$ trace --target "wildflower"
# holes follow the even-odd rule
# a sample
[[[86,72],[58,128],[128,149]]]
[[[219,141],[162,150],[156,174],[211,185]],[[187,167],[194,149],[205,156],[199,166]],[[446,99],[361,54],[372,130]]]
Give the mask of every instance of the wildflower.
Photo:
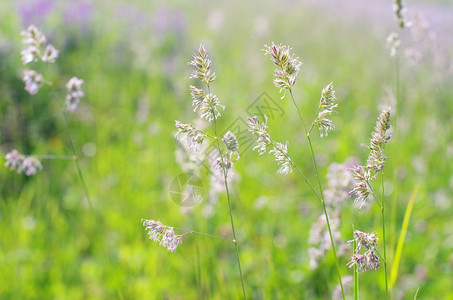
[[[372,178],[376,178],[377,174],[383,170],[386,157],[384,153],[384,146],[391,137],[385,134],[390,127],[390,107],[386,107],[382,112],[378,118],[375,129],[372,133],[372,137],[369,148],[370,152],[367,162],[367,168],[374,171],[374,174]]]
[[[274,149],[270,151],[270,153],[274,153],[275,157],[276,160],[281,167],[278,171],[278,173],[285,175],[289,174],[293,171],[291,165],[292,163],[287,153],[288,146],[288,142],[284,145],[278,142],[274,144]]]
[[[66,85],[67,90],[66,103],[66,110],[73,112],[77,110],[79,102],[80,102],[80,98],[84,96],[84,94],[82,90],[81,89],[81,85],[83,84],[83,80],[76,77],[72,77],[68,82]]]
[[[20,52],[22,61],[24,65],[34,61],[38,61],[41,56],[39,48],[36,47],[32,45],[28,47]]]
[[[26,31],[22,31],[21,34],[24,38],[23,43],[27,45],[38,47],[39,47],[45,43],[46,43],[46,38],[38,29],[35,25],[30,25],[27,29]]]
[[[393,5],[393,9],[396,17],[399,28],[403,28],[408,26],[408,24],[405,19],[406,11],[402,4],[402,0],[395,0]]]
[[[30,157],[27,157],[23,160],[22,165],[19,166],[17,172],[20,173],[23,171],[24,171],[25,175],[29,176],[33,175],[37,173],[37,169],[42,170],[43,167],[42,166],[40,162],[37,158],[29,156]]]
[[[215,160],[215,164],[217,168],[217,174],[221,174],[219,173],[224,172],[227,177],[229,174],[229,170],[232,169],[233,164],[232,159],[234,153],[236,156],[236,160],[240,159],[239,158],[239,154],[238,150],[239,146],[238,142],[234,134],[230,131],[228,131],[221,140],[225,143],[227,149],[226,153],[224,157],[219,157]]]
[[[370,234],[366,233],[356,230],[354,233],[354,239],[348,242],[351,243],[356,242],[357,246],[354,250],[354,254],[351,259],[351,260],[347,265],[350,269],[356,264],[358,272],[370,270],[375,270],[379,269],[379,257],[375,254],[375,249],[377,241],[376,234],[375,232]],[[359,253],[363,245],[363,247],[367,250],[362,254]]]
[[[190,86],[190,89],[193,100],[192,105],[194,108],[194,112],[200,109],[201,117],[206,119],[207,121],[211,121],[217,118],[221,115],[219,109],[220,108],[225,109],[224,105],[221,105],[216,95],[209,93],[207,96],[202,89],[199,89],[193,86]]]
[[[206,137],[206,134],[197,129],[191,124],[184,124],[179,121],[175,120],[175,125],[178,130],[176,134],[176,138],[180,135],[186,136],[184,140],[187,142],[189,149],[191,149],[197,151],[199,150],[202,143],[203,143],[204,137]]]
[[[44,82],[44,79],[42,75],[32,70],[25,70],[24,72],[23,79],[24,83],[25,81],[25,89],[28,93],[32,95],[36,94]]]
[[[21,154],[15,149],[5,155],[6,163],[5,161],[5,166],[10,168],[11,171],[16,169],[16,167],[19,167],[22,163],[25,158],[25,156]]]
[[[194,112],[200,107],[203,102],[205,97],[206,97],[203,90],[201,89],[199,89],[194,86],[190,86],[189,89],[190,89],[193,100],[192,105],[194,108]]]
[[[10,152],[6,154],[5,159],[6,159],[5,166],[8,167],[12,171],[17,168],[17,173],[21,173],[24,172],[26,176],[30,176],[36,174],[38,169],[42,170],[43,168],[40,162],[36,157],[30,156],[26,156],[21,154],[15,149]]]
[[[255,116],[251,118],[248,118],[248,125],[249,131],[253,133],[254,134],[258,135],[258,140],[257,138],[258,145],[253,148],[253,150],[257,149],[259,148],[258,152],[260,156],[261,155],[265,153],[267,148],[272,142],[271,138],[267,131],[267,117],[268,116],[264,115],[265,119],[264,123],[260,123],[259,119]]]
[[[239,145],[235,135],[230,131],[228,131],[224,136],[222,139],[222,140],[225,144],[227,148],[227,156],[229,156],[229,160],[231,160],[231,157],[233,153],[236,154],[236,160],[238,160],[240,156],[238,151]]]
[[[362,232],[358,230],[354,230],[354,241],[356,242],[357,246],[355,250],[357,252],[361,251],[362,246],[368,250],[371,250],[375,248],[378,239],[376,237],[377,234],[374,232],[369,234],[369,233]]]
[[[190,86],[190,89],[193,101],[192,104],[195,110],[200,109],[201,117],[205,119],[209,122],[216,119],[221,115],[219,110],[221,107],[224,111],[225,107],[220,104],[218,97],[214,94],[210,93],[206,93],[201,89],[199,89],[193,86]],[[211,67],[212,61],[208,58],[206,49],[201,45],[200,46],[197,54],[194,54],[192,62],[187,63],[195,68],[191,74],[190,78],[197,78],[208,86],[208,89],[210,83],[215,80],[215,73],[211,71]]]
[[[198,53],[193,55],[193,60],[187,63],[195,68],[190,77],[191,78],[197,78],[203,82],[207,85],[215,80],[216,77],[215,72],[211,72],[211,67],[212,61],[208,58],[206,49],[201,44],[198,50]]]
[[[231,174],[229,174],[229,170],[231,170],[233,166],[233,162],[226,157],[218,157],[215,161],[215,165],[216,175],[218,176],[224,173],[224,171],[227,177]]]
[[[369,182],[371,177],[370,172],[365,170],[360,164],[351,169],[353,173],[354,183],[354,189],[350,192],[350,196],[355,195],[357,196],[355,200],[356,203],[361,202],[359,208],[363,207],[368,197],[373,193],[369,186]]]
[[[166,248],[170,252],[176,252],[177,246],[182,243],[182,235],[175,235],[173,228],[162,224],[161,222],[153,220],[142,219],[143,225],[148,232],[149,238],[157,242],[162,246]]]
[[[275,45],[273,42],[271,46],[265,45],[265,54],[271,55],[272,61],[279,69],[274,69],[274,84],[282,90],[285,89],[291,89],[294,85],[296,81],[298,72],[300,71],[300,67],[302,64],[296,56],[296,58],[292,55],[290,53],[291,48],[289,46],[281,45]]]
[[[335,128],[331,120],[326,117],[331,115],[334,110],[333,109],[339,105],[335,103],[336,99],[335,92],[333,89],[333,83],[328,84],[323,90],[321,94],[320,104],[318,110],[320,111],[316,119],[315,118],[314,124],[318,126],[320,131],[324,129],[326,137],[328,134],[328,132]],[[321,137],[325,136],[321,132]]]
[[[54,46],[49,44],[50,45],[47,45],[44,51],[44,53],[42,57],[42,61],[50,63],[54,63],[56,58],[58,57],[59,51],[54,48]]]
[[[221,105],[216,95],[210,93],[204,97],[203,101],[200,108],[201,113],[201,117],[206,119],[206,120],[210,122],[215,119],[219,117],[221,115],[218,108],[220,107],[225,110],[225,106]]]
[[[394,32],[393,32],[387,37],[386,41],[387,43],[387,47],[390,51],[390,55],[391,57],[395,57],[401,43],[398,34]]]

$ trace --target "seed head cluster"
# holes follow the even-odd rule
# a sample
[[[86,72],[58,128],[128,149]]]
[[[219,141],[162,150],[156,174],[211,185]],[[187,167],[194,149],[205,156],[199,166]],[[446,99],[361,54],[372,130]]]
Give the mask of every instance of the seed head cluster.
[[[249,131],[258,136],[257,141],[258,145],[253,148],[253,150],[258,149],[260,156],[266,152],[269,145],[273,146],[273,149],[268,152],[273,153],[275,157],[275,159],[281,167],[278,171],[278,173],[286,175],[292,172],[292,162],[288,154],[288,141],[285,145],[280,143],[272,141],[271,137],[267,131],[267,118],[265,115],[265,122],[261,123],[256,116],[248,119],[248,125]]]
[[[72,77],[67,83],[66,86],[67,90],[66,103],[66,110],[70,112],[72,112],[76,111],[80,102],[80,98],[84,96],[84,94],[82,90],[81,89],[81,85],[82,85],[84,81],[83,80],[76,77]]]
[[[391,108],[387,106],[382,112],[378,118],[378,120],[376,123],[375,129],[372,133],[372,137],[369,148],[370,152],[367,162],[367,168],[374,172],[373,178],[376,178],[377,174],[383,170],[386,158],[387,158],[384,153],[384,147],[385,145],[391,137],[385,133],[390,127],[390,112]]]
[[[264,53],[270,55],[273,63],[279,68],[274,70],[274,84],[278,87],[283,90],[284,89],[288,90],[292,88],[296,82],[298,73],[302,64],[297,57],[295,57],[290,53],[291,49],[290,47],[282,44],[278,45],[272,43],[272,46],[265,45]]]
[[[176,134],[175,138],[181,137],[181,140],[187,144],[189,148],[189,149],[197,151],[199,150],[202,144],[204,139],[207,135],[197,129],[191,124],[185,124],[181,122],[176,120],[175,125],[178,130]]]
[[[42,75],[33,70],[24,70],[23,76],[23,80],[25,84],[25,89],[29,94],[34,95],[38,92],[40,87],[44,84],[44,79]]]
[[[176,235],[173,228],[163,224],[161,222],[153,220],[142,219],[143,226],[145,226],[145,231],[148,231],[149,238],[157,242],[162,246],[166,248],[170,252],[176,252],[177,246],[182,243],[182,235]]]
[[[337,98],[336,98],[334,89],[333,88],[333,83],[328,84],[323,90],[321,94],[319,109],[319,113],[317,117],[313,123],[318,126],[320,132],[321,137],[327,136],[329,131],[333,130],[335,127],[332,122],[328,117],[334,112],[334,108],[338,107],[338,104],[336,102]]]
[[[238,151],[239,147],[239,145],[235,135],[230,131],[228,131],[224,136],[222,139],[223,142],[226,146],[227,150],[225,155],[223,158],[219,157],[216,159],[215,164],[217,165],[217,169],[220,174],[220,172],[224,172],[227,177],[229,173],[229,171],[233,166],[233,153],[236,157],[236,160],[238,160],[240,156]]]
[[[21,173],[24,172],[26,176],[30,176],[36,174],[38,169],[42,170],[43,168],[40,162],[36,157],[30,156],[26,156],[20,153],[15,149],[5,155],[6,160],[5,165],[7,167],[12,171],[17,169],[17,173]]]
[[[370,180],[371,178],[369,170],[365,170],[362,165],[357,165],[351,169],[353,174],[354,184],[354,189],[350,193],[351,196],[356,196],[354,200],[357,203],[359,203],[359,208],[362,208],[365,204],[369,196],[373,193],[370,187]]]
[[[54,63],[56,58],[58,57],[59,51],[55,49],[54,45],[47,44],[47,40],[44,34],[34,25],[31,25],[24,31],[20,33],[24,37],[23,42],[28,47],[21,51],[22,62],[25,65],[32,62],[41,60],[48,63]]]
[[[356,246],[355,250],[350,262],[346,265],[351,269],[356,264],[358,272],[370,270],[379,270],[379,258],[376,253],[375,249],[377,242],[376,233],[366,233],[356,230],[354,230],[354,239],[348,242],[351,243],[355,242],[357,246]],[[364,253],[361,254],[360,251],[362,247],[366,249]]]
[[[194,53],[193,60],[187,63],[195,68],[191,74],[190,78],[197,78],[209,88],[207,94],[205,91],[194,86],[190,86],[190,90],[193,101],[192,104],[194,108],[194,111],[200,110],[202,118],[211,121],[217,118],[221,115],[219,110],[220,108],[225,109],[224,105],[221,105],[217,96],[211,93],[209,87],[210,83],[214,81],[216,77],[215,73],[211,71],[211,67],[212,61],[208,57],[206,49],[201,44],[196,54]]]

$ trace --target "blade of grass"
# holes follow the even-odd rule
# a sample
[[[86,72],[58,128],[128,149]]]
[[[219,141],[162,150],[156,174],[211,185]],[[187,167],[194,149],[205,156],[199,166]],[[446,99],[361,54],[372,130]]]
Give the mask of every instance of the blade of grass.
[[[398,269],[399,265],[404,244],[404,242],[408,227],[413,207],[414,202],[418,191],[418,185],[412,193],[406,209],[399,238],[397,243],[397,247],[391,271],[390,280],[390,289],[393,287],[396,281],[398,273]]]
[[[420,288],[421,287],[417,288],[414,298],[414,300],[416,300],[420,289]]]

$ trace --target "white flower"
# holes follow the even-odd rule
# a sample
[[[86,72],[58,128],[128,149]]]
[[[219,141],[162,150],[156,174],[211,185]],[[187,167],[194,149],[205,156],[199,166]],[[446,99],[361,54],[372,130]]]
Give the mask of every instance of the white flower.
[[[24,83],[25,81],[25,90],[32,95],[36,94],[42,85],[44,81],[44,79],[42,75],[32,70],[25,70],[24,72],[23,79]]]
[[[54,63],[56,58],[58,57],[59,51],[54,48],[54,46],[49,44],[50,45],[47,45],[44,51],[44,53],[42,57],[42,61],[52,63]]]
[[[67,89],[66,104],[66,110],[73,112],[77,110],[79,102],[80,102],[80,98],[84,96],[83,90],[82,92],[81,89],[81,85],[82,85],[84,81],[83,80],[76,77],[72,77],[68,82],[66,85]]]

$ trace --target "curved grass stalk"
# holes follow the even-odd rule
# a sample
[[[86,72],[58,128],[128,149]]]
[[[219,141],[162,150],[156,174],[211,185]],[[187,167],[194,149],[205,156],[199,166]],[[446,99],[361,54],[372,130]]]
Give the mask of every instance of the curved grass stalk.
[[[230,198],[230,194],[228,184],[226,167],[224,163],[223,153],[220,145],[220,141],[217,132],[217,118],[213,107],[211,107],[213,113],[214,129],[214,136],[217,142],[217,147],[219,152],[224,179],[224,183],[226,191],[229,211],[230,221],[233,237],[233,243],[234,243],[239,272],[242,290],[244,299],[247,299],[246,295],[244,282],[242,270],[240,262],[239,252],[235,229],[232,211]],[[210,88],[209,84],[206,85],[210,94]]]
[[[325,217],[330,239],[333,253],[335,261],[338,278],[342,294],[343,299],[345,299],[344,289],[342,281],[340,269],[337,256],[336,250],[331,228],[329,219],[326,207],[321,183],[316,161],[312,144],[309,131],[308,131],[302,116],[299,108],[295,101],[292,91],[292,89],[289,89],[290,95],[294,105],[295,106],[302,124],[305,131],[306,136],[308,140],[311,152],[312,159],[318,184],[320,196],[320,199]]]

